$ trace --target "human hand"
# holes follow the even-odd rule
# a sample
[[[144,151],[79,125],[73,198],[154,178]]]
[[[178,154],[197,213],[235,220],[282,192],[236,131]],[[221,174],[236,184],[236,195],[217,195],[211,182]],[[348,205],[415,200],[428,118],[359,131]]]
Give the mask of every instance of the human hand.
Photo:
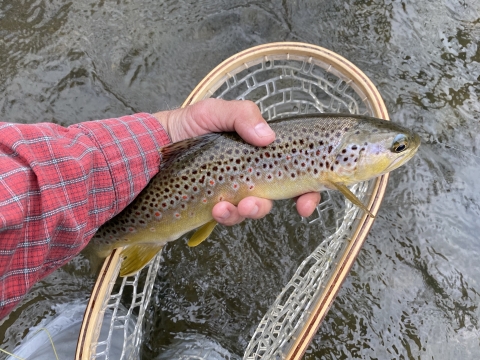
[[[258,108],[252,101],[228,101],[217,99],[207,99],[187,107],[170,111],[160,112],[153,114],[159,121],[170,136],[171,140],[175,142],[213,132],[235,131],[247,142],[256,146],[265,146],[271,143],[275,138],[275,134],[263,118]],[[269,213],[273,205],[271,200],[251,196],[243,199],[237,206],[225,201],[217,203],[212,210],[213,219],[224,225],[236,225],[246,218],[257,219],[261,218]],[[300,215],[306,217],[311,215],[320,201],[320,193],[308,193],[299,197],[296,201],[297,210]]]

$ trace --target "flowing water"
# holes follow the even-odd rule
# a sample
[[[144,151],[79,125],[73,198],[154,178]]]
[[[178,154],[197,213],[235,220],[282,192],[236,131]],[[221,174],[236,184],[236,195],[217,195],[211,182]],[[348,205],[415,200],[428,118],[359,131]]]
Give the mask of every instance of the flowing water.
[[[409,164],[393,172],[380,213],[358,258],[304,359],[480,359],[480,258],[480,184],[480,128],[480,2],[473,0],[390,1],[386,0],[276,1],[218,0],[186,1],[121,0],[115,1],[4,0],[0,2],[0,117],[3,121],[31,123],[48,121],[68,125],[81,121],[110,117],[141,111],[155,111],[179,106],[200,79],[225,58],[248,47],[272,41],[303,41],[326,47],[349,59],[370,77],[384,98],[392,120],[415,129],[424,139],[418,154]],[[166,248],[149,315],[143,353],[147,359],[161,353],[180,334],[195,331],[210,337],[234,354],[241,355],[255,326],[300,261],[317,245],[303,241],[314,228],[298,225],[296,213],[283,210],[292,205],[283,202],[265,221],[217,231],[224,241],[210,241],[193,255],[180,241]],[[94,280],[81,256],[34,287],[20,307],[0,323],[0,346],[11,351],[34,325],[55,314],[55,304],[86,298]],[[248,237],[249,232],[258,234],[258,238]]]

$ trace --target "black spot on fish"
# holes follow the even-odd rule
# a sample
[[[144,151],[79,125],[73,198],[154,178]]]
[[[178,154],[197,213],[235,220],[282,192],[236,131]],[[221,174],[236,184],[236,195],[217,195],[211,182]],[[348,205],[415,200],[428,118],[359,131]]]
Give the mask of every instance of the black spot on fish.
[[[291,150],[294,155],[297,151],[298,150],[294,148]]]
[[[357,148],[357,145],[353,145],[352,148],[352,150],[357,150],[358,146]]]
[[[328,148],[328,153],[331,153],[332,149],[333,151],[333,147],[331,144]]]
[[[348,161],[348,157],[346,157],[342,160],[346,162]]]
[[[343,149],[342,152],[344,154],[348,151],[345,149]]]

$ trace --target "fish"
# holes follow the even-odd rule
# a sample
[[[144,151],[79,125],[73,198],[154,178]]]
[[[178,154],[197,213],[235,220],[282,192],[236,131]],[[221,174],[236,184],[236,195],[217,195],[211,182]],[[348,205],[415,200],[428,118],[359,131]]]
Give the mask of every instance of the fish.
[[[269,146],[259,147],[246,143],[238,134],[231,132],[213,133],[170,144],[160,149],[161,162],[158,174],[153,177],[145,189],[119,214],[100,227],[90,242],[98,254],[105,257],[115,248],[122,247],[120,276],[130,276],[142,269],[168,242],[175,240],[191,230],[198,229],[188,241],[188,246],[197,246],[209,236],[217,224],[212,216],[212,209],[217,202],[226,201],[236,205],[248,195],[274,200],[293,198],[308,192],[318,192],[329,189],[338,190],[349,200],[373,217],[367,208],[349,189],[351,185],[374,178],[398,168],[414,156],[420,144],[420,137],[410,130],[392,122],[366,116],[345,114],[312,114],[274,120],[269,122],[277,137]]]

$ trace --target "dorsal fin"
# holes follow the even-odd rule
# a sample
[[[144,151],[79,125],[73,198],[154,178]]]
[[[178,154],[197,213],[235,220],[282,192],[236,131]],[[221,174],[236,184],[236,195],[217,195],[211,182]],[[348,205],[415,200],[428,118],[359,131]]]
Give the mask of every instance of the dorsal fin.
[[[185,153],[185,150],[191,150],[195,151],[212,143],[216,139],[222,135],[219,133],[211,133],[193,138],[192,138],[173,143],[161,148],[160,150],[161,159],[160,170],[165,168],[174,161],[180,160],[183,156],[188,156],[190,155]]]

